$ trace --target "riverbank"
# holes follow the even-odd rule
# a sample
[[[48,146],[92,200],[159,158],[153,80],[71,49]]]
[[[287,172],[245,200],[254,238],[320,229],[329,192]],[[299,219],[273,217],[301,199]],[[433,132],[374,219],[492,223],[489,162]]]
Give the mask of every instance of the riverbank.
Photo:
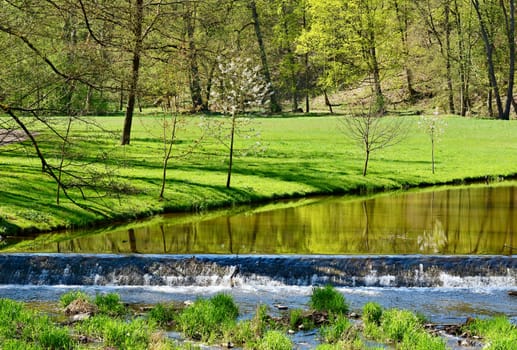
[[[163,159],[169,142],[163,142],[163,134],[168,135],[170,120],[161,116],[142,114],[135,117],[131,145],[120,146],[118,140],[123,123],[123,117],[94,117],[84,123],[74,122],[65,145],[45,128],[34,128],[40,148],[56,169],[60,169],[67,187],[68,199],[50,176],[41,172],[41,163],[27,141],[0,146],[0,198],[0,235],[18,235],[59,229],[107,224],[165,212],[186,211],[201,211],[214,208],[272,200],[321,194],[362,194],[440,184],[457,184],[473,181],[491,182],[514,177],[517,173],[517,122],[507,121],[443,117],[446,122],[444,132],[435,143],[435,174],[432,173],[430,137],[419,127],[420,116],[406,118],[407,136],[398,145],[372,152],[367,175],[362,177],[364,157],[362,149],[343,133],[340,116],[284,117],[252,118],[242,127],[237,138],[231,188],[225,187],[228,162],[228,149],[220,140],[226,133],[216,134],[213,123],[224,119],[217,117],[181,116],[168,165],[163,199],[159,198],[163,173]],[[54,118],[55,127],[64,131],[67,125],[64,120]],[[212,124],[207,133],[206,124]]]

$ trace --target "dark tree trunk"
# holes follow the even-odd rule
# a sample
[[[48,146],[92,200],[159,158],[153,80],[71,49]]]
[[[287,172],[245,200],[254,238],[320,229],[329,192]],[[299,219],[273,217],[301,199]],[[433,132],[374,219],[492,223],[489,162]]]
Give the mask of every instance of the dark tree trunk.
[[[449,111],[451,114],[455,114],[454,96],[451,59],[452,61],[451,46],[450,40],[451,32],[451,28],[449,16],[450,16],[450,5],[448,1],[443,5],[445,6],[444,10],[445,32],[446,68],[447,82]]]
[[[262,69],[265,81],[271,87],[272,93],[270,97],[270,112],[275,113],[281,112],[281,107],[278,101],[277,96],[272,84],[267,58],[265,47],[263,41],[263,37],[261,31],[260,23],[255,1],[253,0],[248,5],[251,11],[253,23],[258,44],[259,48],[262,65]]]
[[[229,163],[227,177],[226,187],[230,189],[232,172],[233,162],[234,144],[234,140],[235,128],[236,118],[234,114],[231,117],[232,124],[231,127],[230,144]]]
[[[500,0],[500,5],[505,15],[506,28],[508,44],[509,56],[508,84],[507,88],[505,108],[504,109],[504,113],[501,119],[509,120],[510,118],[511,105],[513,98],[513,90],[515,71],[516,48],[515,39],[515,0],[509,0],[509,11],[506,11],[505,5],[503,0]]]
[[[143,0],[136,0],[135,16],[134,21],[134,26],[133,30],[134,34],[134,43],[132,63],[132,74],[128,94],[128,100],[122,137],[121,144],[124,145],[130,144],[130,139],[133,115],[137,96],[141,55],[143,44],[142,30],[143,18]]]
[[[504,116],[504,112],[500,94],[496,76],[495,71],[493,59],[493,50],[494,48],[489,36],[488,30],[482,15],[479,0],[472,0],[479,22],[481,35],[485,48],[489,81],[491,89],[490,92],[495,96],[498,118],[502,120]],[[491,97],[489,102],[491,106]]]
[[[469,72],[470,50],[471,44],[464,37],[464,32],[462,28],[462,21],[457,0],[454,0],[454,9],[453,13],[455,17],[455,24],[458,31],[458,38],[457,42],[458,46],[459,64],[460,95],[460,115],[465,116],[470,108],[469,85]],[[470,37],[470,31],[468,31],[469,35]],[[467,45],[468,49],[464,46]]]
[[[195,39],[195,23],[196,11],[195,4],[193,9],[187,11],[185,16],[186,26],[186,31],[188,44],[189,76],[189,85],[192,103],[192,111],[199,111],[204,109],[200,79],[197,50]],[[187,5],[188,6],[192,5],[189,1]]]
[[[400,35],[401,39],[404,61],[404,69],[406,78],[406,82],[409,101],[413,102],[416,101],[418,95],[417,91],[413,88],[413,75],[408,63],[409,61],[409,53],[408,30],[408,23],[407,8],[400,8],[398,1],[394,1],[394,5],[397,18],[399,35]]]

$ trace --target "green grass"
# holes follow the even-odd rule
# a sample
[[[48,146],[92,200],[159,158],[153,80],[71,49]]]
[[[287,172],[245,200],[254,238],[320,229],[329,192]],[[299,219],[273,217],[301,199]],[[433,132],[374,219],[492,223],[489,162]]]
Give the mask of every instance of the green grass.
[[[340,131],[338,116],[297,117],[289,118],[274,117],[253,119],[253,126],[261,135],[236,140],[237,155],[235,159],[231,189],[226,188],[227,151],[219,142],[208,136],[188,154],[201,132],[198,116],[184,116],[174,149],[175,158],[170,160],[164,201],[158,198],[161,183],[163,150],[161,118],[139,114],[134,119],[131,145],[119,146],[123,117],[99,117],[91,119],[110,132],[93,128],[91,124],[73,124],[72,133],[73,141],[67,149],[66,170],[81,178],[64,176],[66,182],[76,185],[87,183],[96,188],[84,188],[82,193],[74,186],[68,191],[77,206],[61,194],[60,205],[56,203],[56,183],[41,171],[41,165],[29,144],[0,146],[0,234],[9,234],[97,224],[146,216],[167,211],[201,210],[284,197],[302,196],[311,194],[362,193],[437,184],[461,182],[465,180],[506,177],[517,175],[517,122],[453,117],[447,117],[447,126],[436,147],[436,174],[431,173],[431,146],[429,138],[418,126],[418,117],[407,117],[408,137],[398,145],[372,153],[367,177],[362,177],[363,151]],[[59,164],[61,143],[44,128],[36,125],[33,130],[39,132],[37,139],[49,162],[55,166]],[[55,128],[64,128],[65,124],[54,117]]]
[[[313,310],[327,312],[330,314],[341,315],[346,314],[349,310],[349,306],[343,294],[339,293],[332,285],[328,285],[324,287],[317,287],[313,288],[313,292],[310,299],[310,305]]]
[[[182,311],[178,316],[177,321],[179,328],[183,334],[190,338],[201,341],[210,342],[220,339],[227,329],[235,326],[238,313],[238,309],[231,296],[224,294],[219,294],[209,299],[198,299],[193,304]]]
[[[503,316],[497,316],[492,318],[482,319],[477,319],[467,324],[463,329],[474,335],[479,336],[485,339],[486,346],[482,349],[495,350],[506,350],[515,349],[517,342],[517,327],[509,321],[509,319]]]

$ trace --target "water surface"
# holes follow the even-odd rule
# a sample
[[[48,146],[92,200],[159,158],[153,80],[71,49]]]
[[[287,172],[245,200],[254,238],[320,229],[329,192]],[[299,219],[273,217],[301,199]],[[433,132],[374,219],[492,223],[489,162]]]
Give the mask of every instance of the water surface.
[[[175,214],[159,216],[151,220],[119,228],[91,231],[79,231],[63,234],[43,235],[27,244],[18,245],[18,251],[41,252],[175,254],[325,254],[333,255],[348,254],[374,254],[378,255],[411,254],[436,254],[459,255],[468,254],[513,255],[517,250],[517,189],[511,185],[475,186],[381,195],[369,198],[333,197],[315,198],[276,203],[257,208],[237,208],[232,211],[198,214]]]

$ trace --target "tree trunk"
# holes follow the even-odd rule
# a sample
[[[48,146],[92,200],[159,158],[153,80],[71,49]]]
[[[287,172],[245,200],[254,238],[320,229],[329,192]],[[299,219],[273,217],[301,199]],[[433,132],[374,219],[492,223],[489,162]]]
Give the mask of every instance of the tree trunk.
[[[374,25],[369,19],[368,28],[369,31],[368,36],[368,45],[370,73],[372,74],[373,78],[373,85],[375,97],[375,104],[376,112],[380,114],[384,114],[385,110],[385,103],[381,85],[380,70],[376,52],[375,31]]]
[[[230,188],[231,179],[233,162],[234,141],[235,128],[236,118],[234,113],[231,117],[232,119],[231,133],[230,138],[231,136],[230,143],[229,164],[228,168],[227,177],[226,188]]]
[[[135,16],[134,23],[134,43],[132,63],[132,77],[130,83],[128,94],[128,100],[121,143],[123,145],[130,144],[130,138],[133,115],[137,96],[138,85],[141,55],[143,43],[142,31],[143,17],[143,0],[136,0],[136,6],[134,16]]]
[[[479,0],[472,0],[479,22],[480,27],[481,37],[485,47],[485,51],[487,63],[489,82],[490,82],[491,92],[495,96],[498,118],[502,120],[504,116],[504,112],[500,94],[496,76],[495,71],[493,59],[493,44],[490,39],[487,27],[486,26],[481,11]],[[491,100],[490,103],[491,106]]]
[[[445,32],[446,66],[448,97],[449,112],[455,115],[454,94],[453,85],[452,70],[452,66],[451,62],[452,58],[450,38],[451,34],[451,29],[449,17],[450,13],[450,5],[448,0],[445,3],[444,13],[445,19],[444,18]]]
[[[413,75],[408,63],[410,58],[409,53],[408,30],[407,8],[401,9],[398,2],[399,1],[394,1],[394,6],[397,18],[399,35],[400,35],[404,60],[404,68],[406,79],[406,86],[408,94],[409,101],[413,102],[416,101],[418,95],[417,91],[413,88]]]
[[[363,172],[363,176],[366,176],[367,172],[367,171],[369,160],[370,151],[368,149],[366,152],[364,165]]]
[[[197,49],[195,41],[195,23],[196,11],[195,6],[193,10],[188,9],[185,16],[187,40],[188,41],[189,79],[189,85],[192,103],[192,110],[196,112],[204,109],[200,79],[198,62]],[[191,4],[190,0],[187,5],[188,6],[192,5]]]
[[[333,113],[332,105],[328,97],[328,95],[326,90],[327,89],[323,90],[325,102],[326,105],[328,106],[330,114],[334,114]]]
[[[261,31],[258,12],[257,11],[256,4],[254,0],[252,0],[248,5],[251,11],[253,23],[258,44],[259,48],[262,65],[262,69],[265,81],[270,87],[272,91],[270,98],[270,112],[275,113],[281,112],[281,107],[278,102],[276,93],[273,87],[270,74],[269,69],[265,47],[263,41],[263,37]]]
[[[501,119],[508,120],[510,119],[511,104],[513,99],[513,90],[515,71],[516,48],[515,39],[515,0],[509,0],[509,10],[507,13],[503,0],[500,0],[500,4],[505,16],[506,28],[508,44],[509,54],[508,87],[507,85],[506,101],[505,106],[504,113]]]
[[[460,115],[465,116],[470,108],[469,85],[469,66],[471,46],[470,39],[464,39],[464,32],[462,28],[462,21],[457,0],[454,0],[454,9],[453,13],[455,17],[455,24],[458,31],[458,38],[457,42],[458,46],[459,66],[460,94]],[[471,30],[467,30],[469,37],[470,35]],[[468,44],[468,50],[464,47]]]

